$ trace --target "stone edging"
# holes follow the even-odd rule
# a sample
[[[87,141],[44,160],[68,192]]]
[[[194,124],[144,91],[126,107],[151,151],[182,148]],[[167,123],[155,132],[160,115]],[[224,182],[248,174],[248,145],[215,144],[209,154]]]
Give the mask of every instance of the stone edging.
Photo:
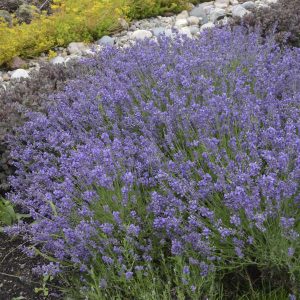
[[[257,7],[267,7],[278,0],[266,0],[248,1],[241,4],[236,0],[215,0],[217,1],[205,2],[195,6],[191,5],[191,11],[183,11],[175,16],[165,17],[157,16],[159,17],[135,21],[129,24],[124,20],[120,18],[120,24],[124,30],[112,36],[105,36],[94,43],[89,45],[79,42],[73,42],[69,44],[67,48],[60,47],[56,49],[58,54],[55,58],[51,59],[49,63],[56,64],[66,64],[72,59],[77,59],[83,56],[93,55],[100,51],[104,45],[109,45],[119,47],[129,47],[137,41],[147,38],[155,38],[161,34],[172,36],[174,33],[173,29],[177,30],[179,34],[184,34],[191,38],[197,38],[203,30],[213,28],[217,24],[226,24],[231,17],[241,17],[251,13],[251,10]],[[43,54],[41,57],[33,59],[28,63],[29,69],[23,69],[20,67],[24,61],[17,57],[15,65],[16,70],[5,72],[0,70],[0,87],[6,88],[15,80],[30,77],[30,71],[39,69],[41,62],[47,62],[47,57]]]

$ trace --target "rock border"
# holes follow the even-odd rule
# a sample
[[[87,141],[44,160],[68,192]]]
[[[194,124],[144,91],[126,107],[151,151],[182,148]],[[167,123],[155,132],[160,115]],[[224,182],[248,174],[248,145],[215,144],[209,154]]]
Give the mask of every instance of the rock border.
[[[267,7],[278,0],[266,0],[248,1],[240,4],[237,0],[215,0],[217,1],[205,2],[195,6],[191,4],[191,10],[182,12],[176,15],[167,17],[158,16],[158,17],[134,21],[129,24],[123,19],[119,20],[123,30],[111,36],[104,36],[96,42],[88,45],[81,42],[73,42],[69,44],[67,48],[59,47],[55,49],[58,55],[49,60],[48,57],[44,54],[37,58],[30,60],[28,64],[17,56],[13,61],[12,66],[15,70],[6,72],[0,69],[0,87],[7,89],[10,83],[21,79],[30,77],[31,70],[39,70],[40,63],[48,62],[54,64],[62,64],[66,65],[70,60],[86,56],[97,54],[104,46],[108,45],[122,48],[131,46],[138,40],[142,40],[146,38],[156,39],[159,35],[164,34],[168,36],[173,36],[177,33],[186,35],[191,38],[197,38],[205,30],[213,28],[217,25],[226,25],[232,16],[242,18],[247,14],[251,14],[251,11],[257,7]],[[25,65],[29,66],[27,70],[22,67]]]

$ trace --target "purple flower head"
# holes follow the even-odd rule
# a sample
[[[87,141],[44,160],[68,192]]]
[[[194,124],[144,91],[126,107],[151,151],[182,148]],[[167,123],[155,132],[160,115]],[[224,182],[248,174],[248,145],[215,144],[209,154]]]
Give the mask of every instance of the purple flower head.
[[[133,272],[129,271],[125,273],[126,280],[131,280],[133,276]]]
[[[171,250],[173,255],[179,255],[181,254],[183,250],[183,246],[182,246],[181,242],[178,241],[178,240],[174,240],[173,239],[172,244]]]
[[[110,265],[113,264],[114,260],[110,257],[106,256],[102,256],[102,258],[103,262]]]
[[[294,223],[295,223],[295,219],[293,218],[289,218],[281,217],[280,222],[281,220],[281,224],[284,229],[288,229],[292,227],[293,227]]]
[[[107,288],[107,283],[106,279],[102,278],[100,281],[99,286],[102,290],[103,289]]]
[[[183,274],[189,275],[190,274],[190,270],[189,266],[184,266],[183,269]]]
[[[111,235],[114,229],[114,226],[113,225],[109,223],[104,223],[106,224],[103,224],[100,226],[103,232],[108,235]]]
[[[128,227],[127,232],[129,235],[138,236],[141,230],[140,227],[133,224],[130,224]]]
[[[295,251],[295,249],[290,247],[289,249],[288,247],[288,256],[291,257],[294,255]]]

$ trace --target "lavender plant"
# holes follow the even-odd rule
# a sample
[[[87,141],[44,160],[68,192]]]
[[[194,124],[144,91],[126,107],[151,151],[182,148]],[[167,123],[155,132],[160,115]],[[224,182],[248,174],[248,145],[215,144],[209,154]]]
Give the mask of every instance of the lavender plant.
[[[10,228],[10,232],[22,232],[39,248],[26,249],[29,254],[40,253],[53,259],[49,265],[36,267],[38,272],[52,276],[75,268],[80,274],[78,278],[81,295],[94,299],[166,299],[187,297],[193,299],[225,299],[239,295],[252,297],[261,291],[273,299],[299,293],[300,271],[299,257],[300,107],[300,49],[280,49],[271,37],[263,41],[257,33],[245,34],[243,28],[237,27],[231,31],[225,28],[206,32],[196,41],[185,37],[173,39],[163,36],[156,41],[143,41],[128,49],[120,50],[108,47],[96,58],[86,60],[84,65],[96,71],[84,78],[70,82],[63,92],[55,94],[46,113],[31,113],[28,121],[9,142],[17,171],[11,182],[13,191],[8,198],[15,203],[24,206],[35,220],[34,224],[23,224]]]
[[[31,73],[31,77],[28,79],[24,79],[10,84],[9,88],[6,89],[0,86],[0,165],[0,195],[3,195],[9,191],[9,185],[7,179],[8,176],[14,174],[14,168],[10,162],[8,146],[6,142],[6,136],[9,134],[14,134],[14,128],[22,125],[26,120],[26,111],[45,111],[45,106],[49,105],[48,95],[52,94],[56,91],[62,90],[67,81],[84,75],[88,71],[85,66],[74,61],[72,61],[65,66],[61,65],[43,64],[39,70]]]

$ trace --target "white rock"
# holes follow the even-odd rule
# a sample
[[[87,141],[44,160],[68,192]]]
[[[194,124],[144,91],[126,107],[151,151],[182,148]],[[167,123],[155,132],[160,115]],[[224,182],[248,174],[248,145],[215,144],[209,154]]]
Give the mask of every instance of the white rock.
[[[252,1],[246,1],[248,2],[243,2],[245,3],[241,4],[244,8],[248,10],[249,9],[254,9],[255,7],[255,3]]]
[[[226,15],[226,11],[223,9],[219,8],[215,8],[210,14],[210,20],[211,22],[215,22],[219,19],[224,18]]]
[[[215,24],[213,22],[209,22],[205,24],[200,27],[200,32],[203,32],[204,30],[211,29],[215,27]]]
[[[186,11],[183,11],[179,14],[176,16],[176,20],[185,19],[187,19],[189,17],[189,13],[185,10]]]
[[[191,25],[199,25],[200,21],[201,20],[197,17],[195,16],[191,16],[187,18],[188,24]]]
[[[169,37],[174,37],[177,35],[173,33],[172,29],[166,29],[165,31],[165,35]]]
[[[189,27],[190,29],[191,34],[194,35],[198,34],[200,32],[200,28],[198,26],[194,25]]]
[[[2,76],[3,81],[9,81],[10,79],[11,74],[6,73],[5,72]]]
[[[216,8],[212,5],[208,5],[203,8],[204,12],[208,15],[210,15],[210,13]]]
[[[188,37],[192,38],[192,35],[189,27],[182,27],[181,29],[180,27],[179,33],[183,35],[187,35]]]
[[[267,4],[273,4],[278,2],[278,0],[263,0],[263,2],[265,2]]]
[[[152,29],[153,35],[156,36],[156,37],[160,35],[165,34],[165,30],[167,30],[163,27],[156,27]]]
[[[79,55],[73,54],[69,56],[65,59],[65,63],[67,63],[75,59],[79,59],[81,57]]]
[[[97,43],[100,45],[108,45],[113,46],[115,42],[115,39],[109,36],[103,36]]]
[[[164,35],[168,37],[172,37],[172,38],[176,36],[176,32],[173,32],[171,28],[159,27],[155,27],[157,28],[153,28],[152,30],[154,37],[157,37],[161,35]],[[177,30],[179,30],[178,28]]]
[[[142,40],[146,38],[151,38],[153,36],[151,32],[147,30],[137,30],[132,33],[131,38],[137,40]]]
[[[233,6],[232,11],[232,16],[235,17],[239,17],[241,18],[247,14],[250,13],[249,11],[245,9],[242,5],[235,5],[237,6]]]
[[[68,52],[72,55],[72,54],[76,54],[80,55],[83,54],[84,51],[87,50],[87,46],[84,43],[80,42],[73,42],[69,44],[67,48]]]
[[[92,56],[96,54],[96,51],[93,49],[88,49],[84,51],[84,55],[90,56],[91,55]]]
[[[22,69],[18,69],[14,71],[11,74],[11,79],[29,78],[29,72],[26,70]]]
[[[230,4],[233,5],[238,5],[239,4],[238,0],[230,0]]]
[[[216,0],[215,3],[214,2],[216,8],[219,8],[224,9],[228,7],[229,5],[229,0]]]
[[[188,22],[187,19],[180,19],[175,22],[175,27],[180,28],[188,26]]]
[[[268,8],[269,7],[268,4],[264,3],[266,2],[260,1],[256,1],[255,4],[257,8]]]
[[[59,64],[63,64],[65,63],[65,59],[64,58],[60,56],[56,56],[56,57],[50,60],[50,63],[55,64],[53,65]]]
[[[205,23],[208,21],[207,16],[207,7],[213,7],[213,2],[209,2],[211,3],[202,3],[198,5],[190,11],[190,16],[195,16],[199,18],[202,18],[204,24]]]

